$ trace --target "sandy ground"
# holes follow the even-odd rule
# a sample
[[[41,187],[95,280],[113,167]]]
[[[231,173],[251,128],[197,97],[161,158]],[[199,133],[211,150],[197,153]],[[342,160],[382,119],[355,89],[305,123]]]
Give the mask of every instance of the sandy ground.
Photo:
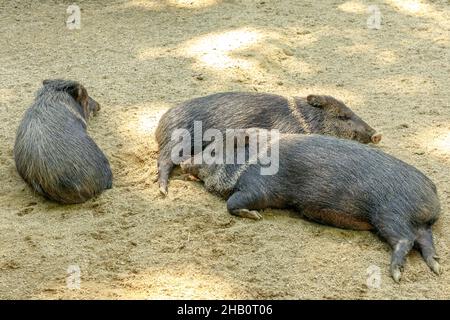
[[[65,26],[67,1],[12,1],[0,0],[0,298],[78,298],[152,299],[157,298],[346,298],[357,299],[450,298],[450,88],[450,1],[385,0],[313,1],[168,0],[164,1],[77,1],[82,10],[81,30],[70,31]],[[162,113],[177,102],[218,91],[257,91],[301,96],[311,93],[331,94],[342,99],[367,122],[384,133],[381,149],[418,167],[437,183],[443,215],[433,229],[444,272],[441,276],[432,275],[416,251],[410,254],[401,284],[395,284],[388,275],[390,247],[371,233],[341,230],[301,220],[294,212],[266,209],[263,221],[256,222],[229,216],[224,201],[206,192],[200,183],[172,178],[168,198],[161,198],[152,179],[156,170],[157,145],[152,134]],[[100,114],[90,122],[89,132],[108,156],[115,176],[114,187],[95,199],[80,205],[62,206],[35,195],[16,174],[12,153],[15,129],[43,79],[57,77],[80,80],[103,106]],[[378,4],[382,17],[381,30],[369,30],[366,24],[369,4]],[[67,270],[74,265],[81,269],[81,288],[77,290],[66,288]],[[367,270],[376,267],[381,269],[381,286],[376,288],[367,287]]]

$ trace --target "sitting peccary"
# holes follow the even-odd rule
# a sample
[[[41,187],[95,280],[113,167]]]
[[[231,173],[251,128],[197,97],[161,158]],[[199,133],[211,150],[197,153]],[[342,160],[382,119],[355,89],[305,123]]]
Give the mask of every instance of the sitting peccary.
[[[100,108],[99,104],[89,96],[85,88],[80,84],[74,81],[60,80],[43,80],[43,86],[37,93],[34,103],[26,112],[18,128],[14,149],[14,156],[17,169],[22,178],[36,191],[40,194],[55,201],[68,204],[84,202],[112,186],[112,174],[108,160],[93,140],[88,135],[86,129],[86,123],[91,113],[96,114]]]
[[[438,219],[440,212],[440,206],[435,185],[429,178],[412,166],[379,150],[352,141],[319,135],[284,134],[278,139],[279,155],[278,172],[273,175],[260,175],[261,164],[257,162],[240,164],[194,164],[193,160],[197,155],[181,164],[182,170],[204,181],[206,189],[227,199],[227,210],[234,215],[256,219],[262,218],[256,210],[267,208],[291,208],[299,212],[305,217],[320,223],[357,230],[374,230],[392,246],[393,250],[390,271],[395,281],[399,281],[406,256],[415,243],[427,264],[437,274],[440,268],[436,258],[431,227]],[[272,152],[274,148],[274,142],[270,141],[267,148]]]
[[[176,129],[188,129],[194,143],[194,122],[200,121],[202,133],[208,129],[216,129],[223,132],[227,129],[244,129],[248,128],[277,129],[283,133],[315,133],[356,140],[363,143],[378,143],[381,139],[381,134],[378,133],[349,109],[344,103],[330,96],[310,95],[306,98],[295,97],[288,99],[278,95],[259,93],[241,93],[226,92],[211,95],[190,100],[170,109],[161,117],[156,132],[156,139],[159,146],[158,169],[158,179],[160,192],[165,195],[168,191],[168,182],[169,176],[175,164],[171,158],[171,153],[176,141],[172,140],[172,135]]]

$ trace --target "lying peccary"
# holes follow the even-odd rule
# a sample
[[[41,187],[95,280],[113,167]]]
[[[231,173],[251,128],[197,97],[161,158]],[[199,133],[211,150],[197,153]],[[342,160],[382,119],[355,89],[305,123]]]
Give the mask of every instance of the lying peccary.
[[[432,181],[414,167],[379,150],[352,141],[317,135],[285,134],[279,140],[279,163],[278,172],[273,175],[261,175],[259,162],[251,164],[195,164],[189,159],[181,164],[182,170],[195,176],[204,181],[207,190],[218,194],[227,199],[227,209],[231,214],[258,220],[261,216],[255,209],[274,208],[291,208],[301,213],[305,217],[318,222],[344,228],[363,230],[373,229],[392,246],[393,250],[390,271],[395,281],[399,281],[406,256],[416,243],[426,263],[436,273],[440,273],[432,237],[431,226],[437,221],[440,211],[440,206],[435,185]],[[269,144],[269,151],[274,145],[272,140]]]
[[[156,139],[159,145],[158,170],[158,179],[161,194],[167,194],[169,176],[175,164],[171,158],[171,153],[176,141],[172,140],[172,134],[177,129],[186,128],[194,139],[194,121],[201,121],[203,132],[209,128],[217,129],[223,132],[227,129],[244,129],[254,127],[266,129],[277,129],[283,133],[315,133],[329,135],[356,140],[363,143],[378,143],[381,139],[381,134],[377,134],[372,128],[355,114],[342,102],[330,96],[310,95],[305,99],[297,97],[289,99],[277,95],[260,93],[237,93],[230,92],[215,94],[190,100],[170,109],[161,117],[156,132]]]
[[[26,112],[18,128],[14,149],[14,156],[17,169],[22,178],[38,193],[50,199],[63,203],[80,203],[86,201],[104,190],[112,187],[112,174],[108,160],[99,148],[86,132],[86,123],[91,113],[96,114],[100,108],[99,104],[89,96],[85,88],[80,84],[74,81],[58,80],[45,80],[42,87],[37,93],[34,103]]]

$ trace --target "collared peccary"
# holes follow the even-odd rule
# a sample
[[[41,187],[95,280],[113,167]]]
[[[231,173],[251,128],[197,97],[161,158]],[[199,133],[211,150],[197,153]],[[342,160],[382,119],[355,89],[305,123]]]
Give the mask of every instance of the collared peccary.
[[[159,187],[162,194],[167,194],[169,176],[175,164],[170,157],[175,142],[171,139],[174,130],[183,128],[188,130],[194,143],[194,121],[200,121],[203,131],[212,128],[217,129],[223,132],[227,129],[244,129],[254,127],[266,129],[277,129],[283,133],[315,133],[356,140],[363,143],[378,143],[382,136],[355,114],[342,102],[330,96],[310,95],[306,98],[297,97],[289,99],[274,94],[226,92],[211,95],[190,100],[170,109],[161,117],[156,132],[156,139],[159,145],[158,174]]]
[[[353,141],[318,135],[287,134],[281,136],[278,142],[279,147],[278,172],[273,175],[260,175],[261,165],[257,162],[240,164],[194,164],[191,158],[181,164],[182,170],[203,180],[208,191],[213,192],[227,199],[227,209],[231,214],[256,219],[262,216],[255,210],[267,208],[290,208],[300,212],[302,216],[322,223],[344,228],[360,230],[374,230],[392,246],[393,250],[390,272],[395,281],[399,281],[406,256],[413,246],[417,246],[427,264],[434,272],[439,273],[439,264],[437,263],[431,228],[440,215],[440,207],[436,188],[433,182],[417,169],[396,158],[378,150]],[[274,142],[269,141],[269,152],[273,151]]]
[[[112,187],[112,174],[108,160],[86,131],[86,124],[90,114],[98,112],[100,108],[99,104],[89,96],[84,86],[75,81],[61,80],[43,80],[43,86],[37,93],[34,103],[26,112],[18,128],[14,149],[14,156],[17,169],[22,178],[36,191],[40,194],[55,201],[68,204],[84,202],[103,191]]]

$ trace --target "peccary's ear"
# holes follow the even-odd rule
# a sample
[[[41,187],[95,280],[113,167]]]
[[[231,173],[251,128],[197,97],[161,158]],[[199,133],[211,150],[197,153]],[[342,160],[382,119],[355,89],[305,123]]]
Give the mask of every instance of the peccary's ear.
[[[89,115],[88,104],[88,99],[89,99],[87,91],[84,87],[84,86],[78,83],[74,83],[73,85],[67,88],[67,92],[82,106],[84,114],[85,119],[88,119]]]
[[[307,102],[312,106],[322,108],[327,105],[326,97],[319,95],[308,95],[307,98]]]
[[[49,84],[51,81],[50,79],[47,79],[43,80],[42,84],[44,85],[44,86]]]

